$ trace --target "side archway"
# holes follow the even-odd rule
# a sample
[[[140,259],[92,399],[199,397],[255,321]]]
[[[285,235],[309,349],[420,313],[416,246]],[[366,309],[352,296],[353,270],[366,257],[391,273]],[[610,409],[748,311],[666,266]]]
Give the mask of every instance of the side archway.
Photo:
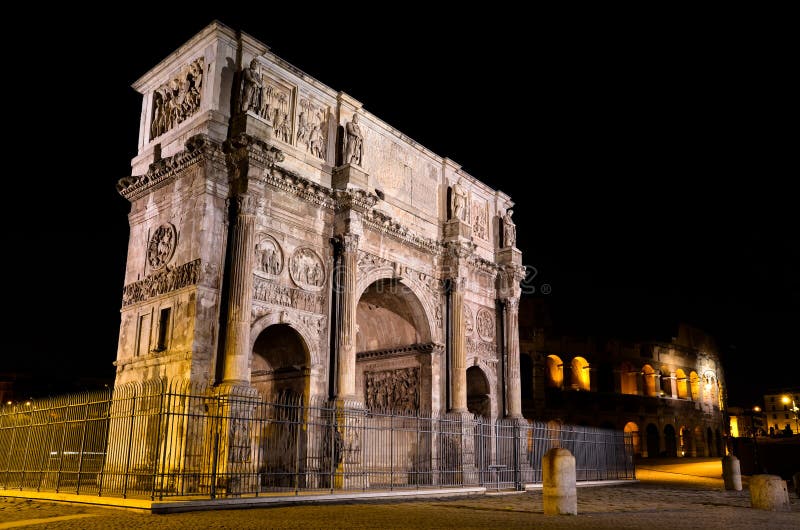
[[[261,394],[271,401],[299,403],[301,399],[307,402],[309,394],[310,355],[306,343],[298,332],[288,324],[274,324],[261,331],[254,341],[251,360],[251,383]]]

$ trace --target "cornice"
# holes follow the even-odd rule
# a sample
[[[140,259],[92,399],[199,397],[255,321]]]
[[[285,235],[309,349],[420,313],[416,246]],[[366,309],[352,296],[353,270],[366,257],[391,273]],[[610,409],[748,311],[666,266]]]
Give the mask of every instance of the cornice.
[[[172,156],[163,158],[151,164],[144,175],[125,177],[119,180],[116,186],[118,191],[123,197],[132,202],[142,197],[147,193],[159,188],[177,174],[196,164],[207,161],[216,162],[224,165],[224,156],[221,146],[205,135],[199,134],[189,138],[185,144],[185,149]]]

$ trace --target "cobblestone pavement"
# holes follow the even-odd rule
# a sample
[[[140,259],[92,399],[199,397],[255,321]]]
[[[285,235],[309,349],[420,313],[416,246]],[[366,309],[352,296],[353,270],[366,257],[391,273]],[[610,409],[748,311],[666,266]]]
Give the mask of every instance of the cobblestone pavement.
[[[636,471],[642,483],[620,486],[579,488],[578,493],[578,516],[543,516],[541,491],[512,494],[498,494],[456,499],[427,499],[423,501],[389,501],[332,505],[293,506],[242,510],[229,510],[161,515],[144,514],[126,510],[52,503],[0,497],[0,529],[17,527],[59,529],[128,529],[132,528],[175,529],[220,528],[224,529],[267,528],[529,528],[589,528],[610,529],[627,528],[668,529],[707,528],[743,529],[760,528],[800,528],[800,501],[795,493],[790,493],[792,513],[766,512],[749,508],[749,491],[729,492],[723,491],[719,460],[684,461],[679,463],[649,463]]]

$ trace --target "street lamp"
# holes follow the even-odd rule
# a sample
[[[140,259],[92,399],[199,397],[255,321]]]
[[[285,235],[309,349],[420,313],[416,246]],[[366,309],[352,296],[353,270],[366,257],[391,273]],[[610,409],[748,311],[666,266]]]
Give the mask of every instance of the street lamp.
[[[800,432],[800,425],[798,425],[798,410],[800,410],[796,404],[794,398],[785,395],[781,397],[782,404],[788,405],[791,401],[791,405],[790,410],[794,413],[795,427],[795,431]]]

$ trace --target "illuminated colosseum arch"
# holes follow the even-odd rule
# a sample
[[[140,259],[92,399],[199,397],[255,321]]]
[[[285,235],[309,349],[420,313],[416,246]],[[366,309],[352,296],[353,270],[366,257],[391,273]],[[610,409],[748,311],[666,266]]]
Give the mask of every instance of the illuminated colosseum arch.
[[[660,378],[660,385],[661,395],[667,397],[674,397],[672,387],[672,381],[669,368],[666,366],[662,366],[660,370],[661,377]]]
[[[634,453],[637,457],[641,455],[641,438],[638,425],[634,422],[627,422],[624,427],[624,433],[631,435],[631,439]]]
[[[656,397],[658,393],[656,382],[656,374],[654,369],[649,364],[645,364],[642,369],[642,373],[644,380],[644,395],[652,397]]]
[[[588,361],[582,357],[574,357],[571,363],[571,387],[576,390],[589,391],[590,389],[590,367]]]
[[[547,360],[547,370],[546,374],[547,386],[551,388],[562,388],[563,384],[563,362],[557,355],[548,355]]]
[[[688,380],[685,373],[682,369],[676,369],[676,379],[677,397],[680,399],[688,399]]]
[[[638,379],[640,374],[640,370],[636,369],[630,362],[623,362],[620,366],[620,393],[625,394],[634,395],[638,394]]]
[[[695,371],[691,371],[689,378],[691,394],[691,399],[695,401],[699,400],[700,384],[700,380],[698,375]]]

